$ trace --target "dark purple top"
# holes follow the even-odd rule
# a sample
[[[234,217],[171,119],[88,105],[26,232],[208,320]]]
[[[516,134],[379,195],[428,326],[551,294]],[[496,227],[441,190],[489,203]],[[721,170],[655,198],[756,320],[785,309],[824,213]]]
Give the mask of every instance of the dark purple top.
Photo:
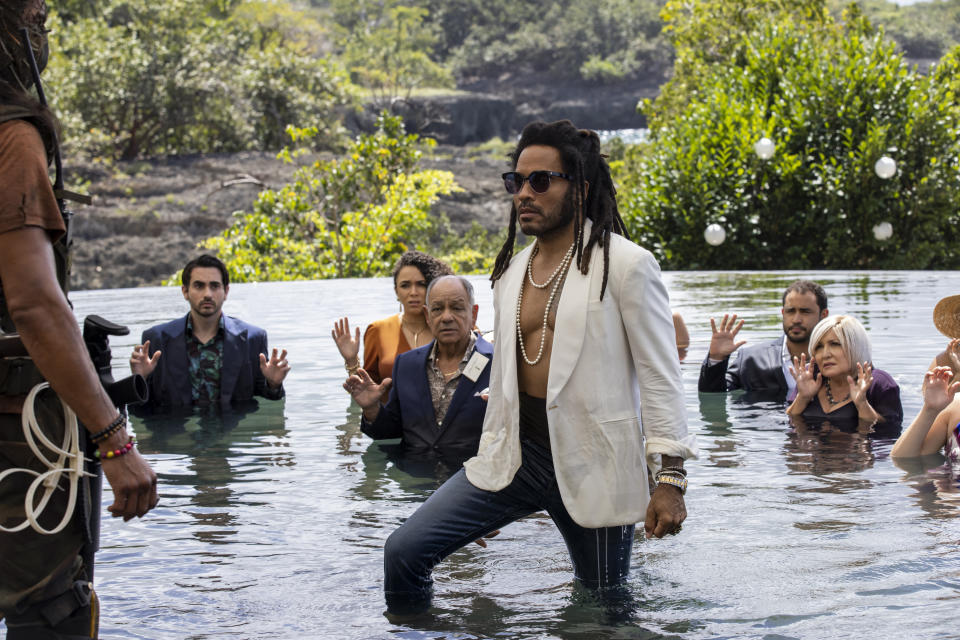
[[[902,423],[903,415],[899,386],[888,373],[879,369],[873,369],[873,381],[867,392],[867,400],[876,412],[890,425]],[[817,421],[828,419],[856,419],[858,415],[855,406],[852,402],[830,413],[824,412],[819,400],[819,396],[815,396],[801,414],[805,419]],[[788,399],[788,403],[793,401],[796,396],[795,388]]]

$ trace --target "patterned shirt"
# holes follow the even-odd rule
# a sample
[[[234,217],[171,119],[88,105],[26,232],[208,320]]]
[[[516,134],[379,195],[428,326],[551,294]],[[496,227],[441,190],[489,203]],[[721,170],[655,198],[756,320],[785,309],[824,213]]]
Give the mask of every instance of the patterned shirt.
[[[220,397],[220,389],[224,342],[224,321],[221,313],[218,323],[218,329],[214,337],[204,344],[193,333],[192,314],[187,314],[186,341],[189,374],[191,387],[193,405],[206,406],[219,403]]]
[[[472,356],[476,346],[476,335],[471,331],[469,335],[469,341],[463,357],[459,364],[458,369],[445,375],[437,366],[437,345],[436,340],[427,359],[427,377],[437,421],[437,427],[440,427],[448,410],[464,369]]]

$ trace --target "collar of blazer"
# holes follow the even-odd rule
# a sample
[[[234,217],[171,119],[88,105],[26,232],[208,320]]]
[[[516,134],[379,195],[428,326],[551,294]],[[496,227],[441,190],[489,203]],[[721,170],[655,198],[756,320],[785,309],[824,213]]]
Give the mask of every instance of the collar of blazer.
[[[547,400],[548,404],[557,396],[571,375],[580,356],[584,340],[591,282],[593,278],[602,279],[602,249],[593,247],[588,274],[584,275],[573,261],[570,266],[557,305],[549,373],[548,378]],[[497,336],[512,336],[511,345],[516,339],[516,315],[519,292],[526,276],[527,262],[533,247],[532,243],[513,258],[509,267],[502,279],[499,296],[501,307]],[[517,364],[516,348],[505,348],[497,354],[505,356],[503,366],[512,371],[514,381]],[[591,221],[587,220],[583,230],[584,236],[589,236]],[[504,384],[510,384],[511,377],[506,374],[503,378]],[[608,284],[607,295],[611,295]]]

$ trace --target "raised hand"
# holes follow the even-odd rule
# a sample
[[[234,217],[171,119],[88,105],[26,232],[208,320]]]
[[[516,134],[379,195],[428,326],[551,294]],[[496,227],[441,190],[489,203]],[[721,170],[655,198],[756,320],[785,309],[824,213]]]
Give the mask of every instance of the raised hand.
[[[872,372],[872,366],[869,362],[857,363],[858,376],[855,382],[851,376],[847,376],[849,388],[850,397],[853,403],[859,407],[867,401],[866,395],[873,381]]]
[[[736,314],[731,315],[725,314],[720,323],[719,329],[713,318],[710,319],[712,334],[709,350],[709,357],[714,360],[721,360],[727,357],[747,341],[742,341],[736,342],[736,337],[745,322],[741,319],[738,324]]]
[[[391,378],[385,378],[380,385],[376,384],[364,369],[360,367],[356,374],[350,376],[343,385],[344,389],[349,392],[358,405],[366,411],[379,406],[380,399],[385,391],[389,390],[392,380]]]
[[[351,336],[349,323],[349,319],[344,317],[334,323],[334,327],[331,334],[344,361],[349,364],[358,362],[358,357],[360,345],[360,330],[358,326],[355,330],[355,335]]]
[[[280,386],[290,370],[290,366],[287,360],[287,352],[284,348],[278,356],[278,349],[274,348],[268,362],[265,354],[260,353],[260,369],[270,387],[275,389]]]
[[[797,397],[802,398],[808,401],[815,397],[819,391],[822,384],[822,379],[819,372],[814,375],[813,365],[814,361],[812,357],[808,362],[806,354],[801,354],[800,358],[794,357],[794,365],[789,369],[796,382],[797,392]]]
[[[129,363],[132,373],[142,375],[145,379],[153,372],[162,353],[159,349],[152,356],[148,356],[149,352],[150,341],[148,339],[144,344],[135,346],[129,360]]]
[[[923,401],[925,407],[938,412],[947,407],[952,401],[956,393],[960,388],[960,381],[951,384],[953,373],[951,367],[941,366],[925,373],[923,388]]]

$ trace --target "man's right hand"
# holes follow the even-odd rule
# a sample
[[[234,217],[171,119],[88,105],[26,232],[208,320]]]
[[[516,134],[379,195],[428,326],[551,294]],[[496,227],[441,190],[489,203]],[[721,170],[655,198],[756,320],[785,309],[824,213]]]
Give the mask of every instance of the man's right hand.
[[[125,522],[135,517],[141,517],[158,504],[157,477],[145,459],[133,448],[126,454],[108,459],[101,456],[101,466],[114,494],[114,501],[107,509],[114,517],[122,517]],[[122,447],[127,441],[126,430],[122,428],[119,433],[101,445],[101,454],[110,449]]]
[[[718,327],[714,319],[710,319],[712,334],[709,352],[709,358],[713,360],[723,360],[744,344],[746,344],[746,340],[736,342],[736,337],[745,322],[741,319],[738,324],[736,314],[731,315],[725,314]]]
[[[150,358],[149,353],[150,340],[146,340],[144,344],[134,346],[129,362],[132,373],[139,374],[146,379],[154,370],[162,352],[158,350]]]
[[[375,419],[379,409],[380,398],[384,392],[388,391],[392,383],[392,378],[385,378],[380,385],[376,384],[364,369],[360,368],[355,375],[350,376],[343,385],[344,389],[348,391],[364,412],[364,416],[369,420]]]

